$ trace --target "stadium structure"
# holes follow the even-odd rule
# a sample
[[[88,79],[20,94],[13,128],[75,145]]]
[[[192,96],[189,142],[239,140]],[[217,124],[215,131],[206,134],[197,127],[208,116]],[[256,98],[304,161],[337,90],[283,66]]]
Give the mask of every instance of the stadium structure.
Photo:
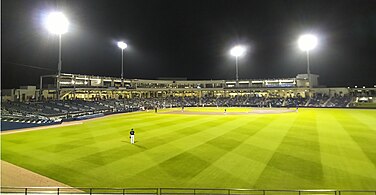
[[[183,78],[143,79],[123,79],[110,77],[63,73],[59,75],[40,76],[40,87],[30,86],[2,91],[1,128],[4,134],[2,152],[5,161],[40,173],[70,186],[67,187],[1,186],[2,194],[153,194],[157,195],[168,194],[264,194],[335,194],[374,194],[374,167],[371,148],[374,138],[373,124],[374,110],[324,109],[329,108],[369,108],[375,105],[376,88],[327,87],[319,85],[318,76],[312,74],[309,80],[307,74],[300,74],[295,77],[275,79],[205,80],[188,80]],[[137,132],[144,138],[137,138],[136,147],[132,147],[123,137],[124,129],[137,126]],[[140,171],[148,168],[143,175],[128,173],[128,166]],[[235,165],[240,167],[235,177],[226,175],[228,171],[233,171]],[[233,155],[235,163],[226,164],[225,155]],[[206,166],[214,170],[216,179],[206,172]],[[85,175],[88,170],[101,180],[92,179]],[[181,153],[180,145],[187,151],[198,152],[197,157],[188,152]],[[101,116],[135,111],[144,111],[105,117]],[[172,174],[163,175],[165,171],[169,173],[177,172],[183,176]],[[98,120],[75,121],[99,117]],[[33,157],[35,151],[43,160]],[[265,164],[264,168],[255,166],[261,162]],[[115,177],[119,172],[129,176]],[[298,110],[301,107],[320,108]],[[339,173],[336,166],[344,166]],[[156,139],[154,133],[164,136]],[[105,162],[113,162],[120,165],[116,166]],[[186,161],[190,161],[193,165],[188,167]],[[334,152],[333,157],[324,156]],[[50,129],[45,131],[33,131],[40,129]],[[344,148],[354,152],[343,152]],[[237,155],[237,148],[243,155]],[[89,184],[95,187],[81,187]],[[296,180],[295,173],[302,181]],[[229,135],[242,135],[235,138]],[[218,155],[221,159],[211,158]],[[135,159],[141,160],[135,165]],[[321,143],[320,139],[329,141]],[[198,179],[195,174],[202,175]],[[180,146],[175,148],[172,143]],[[263,133],[257,133],[261,128]],[[148,162],[153,157],[155,161]],[[365,165],[357,167],[358,163]],[[348,133],[343,134],[344,128]],[[246,158],[257,159],[253,161]],[[261,147],[271,148],[266,150]]]
[[[63,73],[59,75],[47,75],[41,76],[39,89],[35,86],[25,86],[18,89],[5,89],[2,93],[2,121],[34,123],[36,124],[53,123],[57,121],[100,116],[108,113],[127,112],[146,109],[180,107],[206,107],[210,106],[223,107],[356,107],[373,105],[376,95],[376,88],[357,87],[353,88],[347,87],[327,87],[319,85],[318,79],[319,75],[311,74],[311,79],[305,74],[299,74],[295,77],[270,79],[242,79],[238,81],[234,80],[189,80],[182,78],[166,78],[152,80],[146,79],[122,79],[114,77],[97,76]]]
[[[61,73],[62,61],[62,35],[68,31],[68,20],[61,12],[53,12],[47,17],[46,26],[50,33],[59,35],[59,58],[57,74],[41,76],[39,86],[23,86],[18,89],[3,89],[1,95],[1,178],[0,193],[9,195],[30,194],[147,194],[162,195],[166,194],[265,195],[290,194],[303,195],[353,195],[376,195],[376,154],[374,150],[376,109],[351,109],[354,108],[376,108],[376,86],[326,87],[318,82],[319,75],[310,73],[309,51],[317,45],[317,37],[310,34],[302,35],[298,41],[299,48],[307,54],[307,74],[299,74],[295,77],[266,79],[239,79],[238,68],[238,58],[244,54],[246,47],[239,45],[232,48],[230,53],[236,60],[236,79],[222,80],[189,80],[185,78],[124,79],[124,50],[128,45],[120,40],[118,45],[122,52],[121,78],[115,77]],[[98,118],[94,120],[77,121],[91,118]]]

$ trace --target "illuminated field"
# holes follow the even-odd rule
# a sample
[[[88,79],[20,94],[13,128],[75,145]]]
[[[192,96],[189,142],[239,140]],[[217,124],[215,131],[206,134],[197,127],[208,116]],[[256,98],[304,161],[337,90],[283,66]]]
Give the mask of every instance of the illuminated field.
[[[174,114],[161,114],[172,110],[161,110],[157,114],[152,111],[118,115],[85,122],[79,125],[5,135],[2,136],[2,159],[72,186],[105,187],[207,187],[230,188],[285,189],[376,189],[376,110],[324,109],[301,109],[297,112],[276,114],[214,115],[201,115],[200,112],[223,112],[224,108],[185,108],[185,112],[197,112],[197,115]],[[132,127],[136,131],[136,145],[129,144],[129,131]],[[227,112],[249,112],[250,108],[228,108]]]

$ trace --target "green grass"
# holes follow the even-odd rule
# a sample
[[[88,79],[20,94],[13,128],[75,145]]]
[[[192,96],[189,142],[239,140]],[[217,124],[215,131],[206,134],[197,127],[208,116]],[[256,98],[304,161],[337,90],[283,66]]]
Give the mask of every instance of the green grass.
[[[254,108],[238,107],[199,107],[195,108],[184,108],[184,111],[195,112],[224,112],[225,108],[226,110],[226,112],[248,112],[252,110]],[[181,108],[175,108],[171,110],[175,110],[181,111]],[[164,111],[172,111],[170,110],[172,109],[168,109]]]
[[[376,110],[324,109],[299,109],[299,113],[235,115],[204,115],[156,114],[152,111],[146,112],[117,115],[96,120],[86,121],[81,125],[12,134],[2,136],[2,159],[72,186],[99,187],[197,187],[220,188],[294,189],[376,189]],[[129,129],[134,127],[136,134],[136,145],[129,144]],[[184,108],[188,111],[213,111],[217,108]],[[226,111],[248,111],[251,109],[231,108]],[[217,109],[223,112],[222,108]]]
[[[362,108],[376,108],[376,103],[371,102],[373,103],[368,102],[365,102],[361,103],[356,103],[356,106]]]

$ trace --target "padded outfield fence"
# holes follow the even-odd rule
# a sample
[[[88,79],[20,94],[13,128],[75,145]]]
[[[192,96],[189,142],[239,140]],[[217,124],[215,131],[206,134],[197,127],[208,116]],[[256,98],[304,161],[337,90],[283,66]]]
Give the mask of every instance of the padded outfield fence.
[[[376,190],[268,190],[246,189],[222,189],[200,188],[86,188],[78,187],[80,188],[60,187],[1,187],[1,194],[12,195],[74,195],[117,195],[121,194],[134,195],[376,195]]]

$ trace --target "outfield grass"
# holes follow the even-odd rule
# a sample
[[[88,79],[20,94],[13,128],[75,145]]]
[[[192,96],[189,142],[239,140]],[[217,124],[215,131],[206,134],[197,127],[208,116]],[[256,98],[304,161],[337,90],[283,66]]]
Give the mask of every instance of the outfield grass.
[[[157,114],[152,111],[118,115],[84,122],[84,124],[51,129],[11,134],[2,136],[2,159],[72,186],[103,187],[197,187],[283,189],[376,189],[376,110],[324,109],[299,109],[299,113],[232,115],[207,115]],[[129,144],[129,129],[134,127],[136,134],[136,145]],[[198,111],[192,108],[184,108],[188,111]],[[241,111],[234,108],[227,111]]]
[[[376,103],[371,103],[365,102],[363,103],[356,103],[356,106],[362,108],[376,108]]]
[[[249,112],[253,110],[254,110],[254,108],[240,107],[201,107],[191,108],[188,107],[184,108],[184,111],[195,112],[224,112],[224,111],[226,108],[226,112]],[[179,108],[174,108],[176,109],[166,109],[161,111],[164,112],[168,112],[172,110],[182,111],[181,110],[183,109]]]

